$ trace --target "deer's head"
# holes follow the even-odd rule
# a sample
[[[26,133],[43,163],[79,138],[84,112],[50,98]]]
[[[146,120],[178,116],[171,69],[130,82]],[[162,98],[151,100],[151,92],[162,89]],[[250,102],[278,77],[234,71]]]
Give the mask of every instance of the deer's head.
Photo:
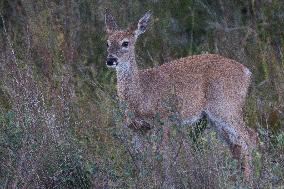
[[[116,68],[117,67],[129,67],[129,64],[131,64],[130,60],[134,58],[134,51],[135,43],[139,35],[145,32],[151,16],[150,10],[138,21],[138,23],[132,25],[125,30],[120,30],[118,27],[114,18],[108,9],[106,9],[105,15],[105,19],[106,29],[108,37],[107,44],[107,49],[108,55],[106,63],[108,67]]]

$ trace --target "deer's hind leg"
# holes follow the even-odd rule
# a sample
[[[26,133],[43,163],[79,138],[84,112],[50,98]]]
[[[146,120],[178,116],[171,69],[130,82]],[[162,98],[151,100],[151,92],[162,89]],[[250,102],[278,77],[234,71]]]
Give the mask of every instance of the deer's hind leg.
[[[245,179],[246,181],[250,181],[251,177],[251,164],[250,166],[251,160],[251,156],[249,143],[248,139],[244,134],[239,132],[240,131],[233,126],[232,125],[236,123],[228,122],[227,122],[219,120],[214,120],[214,125],[219,135],[220,136],[225,140],[229,147],[232,154],[233,158],[238,160],[242,169],[244,173]]]
[[[254,138],[250,135],[249,131],[246,127],[242,117],[239,113],[235,112],[235,114],[230,114],[233,112],[227,110],[223,112],[215,108],[207,113],[211,122],[221,138],[225,140],[229,147],[233,157],[238,160],[243,171],[245,179],[245,181],[251,183],[252,172],[251,161],[252,159],[251,152],[254,147],[255,141],[254,143]]]
[[[217,131],[220,136],[226,141],[234,158],[239,160],[239,162],[243,170],[245,178],[247,182],[251,183],[252,173],[251,161],[252,159],[251,153],[254,148],[256,144],[256,135],[253,136],[253,132],[245,125],[243,118],[243,113],[242,109],[245,101],[248,82],[246,83],[242,82],[238,82],[235,80],[226,80],[225,84],[223,80],[215,80],[210,86],[207,91],[207,99],[205,111],[213,125]]]

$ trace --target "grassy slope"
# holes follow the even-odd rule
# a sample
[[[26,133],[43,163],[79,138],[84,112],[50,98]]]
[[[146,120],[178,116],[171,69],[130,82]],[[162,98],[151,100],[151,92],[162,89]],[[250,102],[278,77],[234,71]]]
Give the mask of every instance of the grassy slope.
[[[117,99],[115,93],[115,73],[105,68],[105,36],[103,18],[104,7],[112,8],[114,14],[122,27],[137,20],[147,10],[152,10],[154,14],[150,29],[139,41],[137,47],[137,57],[141,68],[154,66],[178,57],[207,52],[220,54],[235,59],[249,67],[253,73],[253,83],[250,90],[245,111],[247,125],[258,130],[260,137],[260,149],[255,154],[254,162],[256,183],[260,188],[283,187],[284,147],[283,120],[284,92],[284,33],[283,2],[279,0],[264,3],[259,1],[208,1],[204,0],[156,1],[91,1],[87,0],[75,1],[35,1],[5,0],[0,2],[0,11],[2,18],[0,25],[0,76],[1,80],[0,91],[0,188],[8,188],[17,186],[21,188],[100,188],[108,186],[112,188],[151,188],[158,187],[163,179],[159,172],[163,161],[159,147],[161,137],[162,127],[158,127],[144,138],[146,146],[142,152],[134,151],[132,138],[135,134],[122,126],[122,116],[117,107]],[[209,129],[202,132],[202,121],[196,129],[173,127],[171,131],[172,143],[170,147],[173,152],[175,169],[178,173],[175,178],[181,188],[223,188],[243,186],[239,170],[222,142],[216,139],[215,132]],[[157,124],[162,122],[157,117]]]

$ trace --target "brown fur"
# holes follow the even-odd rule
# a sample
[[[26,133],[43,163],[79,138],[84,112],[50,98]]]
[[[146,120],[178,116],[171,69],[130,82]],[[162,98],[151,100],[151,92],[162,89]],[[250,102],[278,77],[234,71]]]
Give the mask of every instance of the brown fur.
[[[129,30],[123,31],[115,29],[111,25],[114,19],[110,17],[112,22],[109,23],[106,16],[106,22],[108,30],[108,44],[109,42],[108,54],[118,58],[118,65],[115,67],[117,72],[117,87],[119,99],[127,104],[126,115],[130,112],[135,116],[125,116],[128,124],[134,124],[136,128],[141,122],[141,128],[145,122],[140,120],[147,120],[152,119],[158,112],[163,119],[168,117],[170,112],[167,102],[172,103],[171,108],[180,115],[181,121],[185,124],[191,124],[198,120],[204,112],[206,113],[218,132],[229,145],[231,149],[233,156],[238,159],[243,159],[244,172],[246,180],[250,181],[251,171],[251,151],[256,145],[255,137],[251,137],[252,132],[248,130],[243,120],[242,110],[250,81],[250,71],[243,65],[233,60],[214,54],[208,54],[192,56],[181,58],[154,68],[139,70],[136,63],[134,46],[136,41],[137,35],[145,31],[139,31],[140,25],[147,24],[149,17],[148,12],[138,23],[138,29],[134,30],[132,26]],[[121,42],[126,39],[129,43],[129,47],[126,50],[121,47]]]

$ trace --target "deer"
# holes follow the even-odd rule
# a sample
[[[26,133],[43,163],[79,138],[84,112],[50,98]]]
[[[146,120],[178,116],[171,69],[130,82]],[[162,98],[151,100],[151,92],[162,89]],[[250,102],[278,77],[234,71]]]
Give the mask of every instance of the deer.
[[[143,69],[138,69],[135,52],[135,44],[139,36],[145,32],[149,24],[152,13],[149,11],[136,23],[131,25],[126,29],[120,29],[117,24],[110,10],[106,8],[105,15],[105,21],[107,37],[107,56],[106,63],[107,67],[112,68],[116,71],[117,81],[117,92],[119,100],[127,104],[125,111],[126,116],[125,121],[128,125],[138,129],[151,129],[149,122],[145,121],[153,118],[157,112],[163,117],[167,117],[169,112],[162,102],[175,96],[176,110],[180,114],[181,123],[187,125],[191,125],[200,120],[203,115],[207,116],[219,136],[225,140],[229,147],[233,157],[239,161],[246,181],[251,181],[252,171],[252,151],[256,146],[256,133],[245,124],[243,114],[243,109],[248,91],[251,81],[251,72],[247,67],[236,61],[217,54],[206,54],[196,55],[180,58],[153,68]]]

